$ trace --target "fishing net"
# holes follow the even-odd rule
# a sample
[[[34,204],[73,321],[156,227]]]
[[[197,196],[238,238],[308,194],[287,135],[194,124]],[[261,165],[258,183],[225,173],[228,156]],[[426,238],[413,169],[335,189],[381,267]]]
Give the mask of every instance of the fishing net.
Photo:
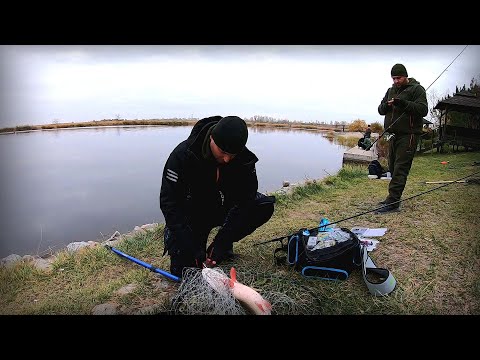
[[[172,314],[195,315],[247,315],[251,313],[233,296],[227,285],[219,281],[213,287],[211,281],[207,281],[201,270],[194,268],[185,268],[180,286],[171,300],[171,307],[168,312]],[[266,300],[272,304],[271,315],[285,315],[314,314],[319,309],[311,306],[318,300],[314,292],[307,287],[291,280],[287,281],[279,274],[273,274],[254,268],[241,271],[237,270],[237,280],[243,284],[254,289]],[[228,275],[221,267],[215,267],[216,272],[220,278]]]
[[[233,296],[226,286],[228,285],[223,285],[223,288],[212,288],[202,274],[202,271],[196,268],[185,268],[183,274],[182,281],[175,295],[172,299],[172,307],[171,311],[177,314],[194,315],[244,315],[246,312],[237,300]],[[221,268],[220,268],[216,268],[218,274],[227,276]]]
[[[163,314],[208,315],[246,315],[261,309],[262,313],[269,313],[273,315],[322,314],[322,310],[319,289],[306,286],[294,278],[299,273],[292,270],[293,274],[288,275],[285,270],[281,270],[272,263],[270,267],[255,261],[248,257],[237,259],[236,276],[237,282],[250,288],[250,290],[245,289],[241,286],[237,287],[235,293],[248,303],[242,305],[234,296],[229,286],[230,278],[225,274],[225,269],[232,269],[228,260],[223,266],[210,269],[184,268],[181,282],[175,282],[176,292],[167,291],[164,301],[154,313],[158,311]],[[117,254],[138,264],[165,275],[163,271],[128,255],[115,248],[108,246],[108,248]],[[265,299],[270,304],[265,304]]]

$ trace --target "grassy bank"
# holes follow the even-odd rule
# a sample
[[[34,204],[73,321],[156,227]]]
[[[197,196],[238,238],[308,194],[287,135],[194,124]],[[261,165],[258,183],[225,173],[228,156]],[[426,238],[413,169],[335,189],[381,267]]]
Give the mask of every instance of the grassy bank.
[[[296,306],[272,308],[275,314],[480,314],[480,223],[480,185],[476,183],[425,184],[425,181],[455,180],[480,171],[473,163],[480,160],[480,151],[444,154],[435,153],[416,155],[403,198],[411,198],[401,203],[401,212],[381,215],[371,213],[355,216],[378,207],[377,202],[386,198],[388,181],[367,179],[367,165],[344,166],[337,175],[297,188],[291,195],[278,195],[275,213],[270,221],[234,246],[239,258],[220,266],[227,272],[232,265],[236,267],[239,281],[255,288],[260,294],[283,293]],[[38,270],[28,262],[19,262],[12,268],[0,268],[0,314],[91,314],[96,305],[108,303],[116,306],[117,314],[162,313],[171,311],[171,300],[180,285],[121,257],[98,245],[72,254],[66,252],[58,253],[49,272]],[[338,226],[349,228],[356,226],[388,229],[375,250],[369,254],[378,266],[389,269],[397,280],[397,287],[389,296],[375,297],[369,293],[359,270],[355,270],[345,282],[337,282],[303,278],[298,272],[273,264],[273,251],[279,243],[251,246],[256,243],[292,233],[304,227],[311,228],[317,225],[322,216],[333,222],[352,217],[349,221],[341,221]],[[169,256],[163,257],[163,224],[154,230],[124,238],[117,248],[158,268],[169,271]],[[440,186],[444,187],[418,196],[414,196]],[[118,291],[130,286],[131,292]]]

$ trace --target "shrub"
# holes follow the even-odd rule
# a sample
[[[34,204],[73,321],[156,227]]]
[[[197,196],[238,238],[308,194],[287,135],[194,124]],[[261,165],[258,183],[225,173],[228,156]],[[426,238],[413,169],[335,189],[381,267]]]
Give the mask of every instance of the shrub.
[[[361,132],[363,133],[367,127],[366,121],[358,119],[356,120],[354,120],[348,127],[348,131],[355,132]]]

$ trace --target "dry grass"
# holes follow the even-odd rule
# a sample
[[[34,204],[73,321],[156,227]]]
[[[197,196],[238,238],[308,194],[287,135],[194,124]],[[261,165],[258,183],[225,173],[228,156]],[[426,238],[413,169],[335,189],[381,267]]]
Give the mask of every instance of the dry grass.
[[[262,294],[281,293],[293,301],[294,307],[276,307],[274,314],[398,314],[455,314],[480,315],[480,238],[479,233],[480,185],[473,183],[454,183],[431,192],[423,193],[440,185],[424,184],[433,180],[455,180],[480,170],[473,162],[479,160],[479,151],[447,154],[424,154],[416,156],[405,190],[400,212],[375,216],[371,211],[387,194],[388,181],[367,179],[367,166],[346,166],[336,175],[297,189],[290,195],[279,195],[272,219],[243,240],[235,244],[235,251],[238,255],[234,262],[221,264],[226,273],[231,265],[236,266],[239,281],[253,287]],[[28,263],[20,263],[13,268],[0,270],[0,314],[91,314],[93,307],[103,303],[117,304],[120,314],[131,314],[150,307],[152,313],[165,313],[170,311],[170,300],[178,285],[101,247],[97,247],[72,255],[62,253],[57,257],[51,272],[46,273],[36,270]],[[323,216],[343,227],[387,227],[387,232],[371,255],[377,266],[389,269],[397,280],[397,287],[389,296],[373,297],[368,291],[359,271],[354,271],[346,282],[335,282],[303,278],[299,273],[287,267],[273,264],[273,252],[278,243],[252,246],[257,243],[292,233],[304,227],[313,228]],[[162,225],[154,231],[125,239],[118,248],[130,255],[165,270],[169,269],[169,258],[163,256]],[[118,291],[126,285],[132,285],[134,290],[126,295]],[[446,166],[440,161],[450,161]]]
[[[60,122],[40,125],[21,125],[13,127],[0,128],[0,133],[8,133],[26,131],[63,129],[89,127],[114,126],[193,126],[199,119],[193,118],[187,119],[173,118],[167,119],[136,119],[132,120],[122,119],[106,119],[81,122],[61,123]],[[285,121],[281,122],[275,121],[258,121],[246,120],[248,126],[259,128],[277,128],[289,130],[304,130],[341,132],[347,126],[337,125],[332,125],[317,123],[306,123]]]

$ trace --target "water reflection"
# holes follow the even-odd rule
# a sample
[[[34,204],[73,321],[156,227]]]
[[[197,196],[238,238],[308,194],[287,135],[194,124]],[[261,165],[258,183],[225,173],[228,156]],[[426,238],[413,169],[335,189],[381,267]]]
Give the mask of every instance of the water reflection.
[[[37,254],[49,248],[62,248],[72,242],[107,238],[117,230],[122,233],[130,231],[137,225],[164,221],[159,208],[159,192],[163,167],[170,152],[181,141],[187,138],[192,126],[169,126],[148,127],[122,126],[118,127],[79,128],[63,130],[37,131],[0,136],[0,164],[2,168],[0,194],[1,207],[0,226],[0,259],[11,254]],[[281,188],[284,180],[293,183],[310,179],[318,179],[337,172],[342,166],[344,147],[326,138],[324,133],[294,129],[279,129],[254,127],[249,129],[248,148],[258,155],[257,171],[260,191],[271,192]]]

